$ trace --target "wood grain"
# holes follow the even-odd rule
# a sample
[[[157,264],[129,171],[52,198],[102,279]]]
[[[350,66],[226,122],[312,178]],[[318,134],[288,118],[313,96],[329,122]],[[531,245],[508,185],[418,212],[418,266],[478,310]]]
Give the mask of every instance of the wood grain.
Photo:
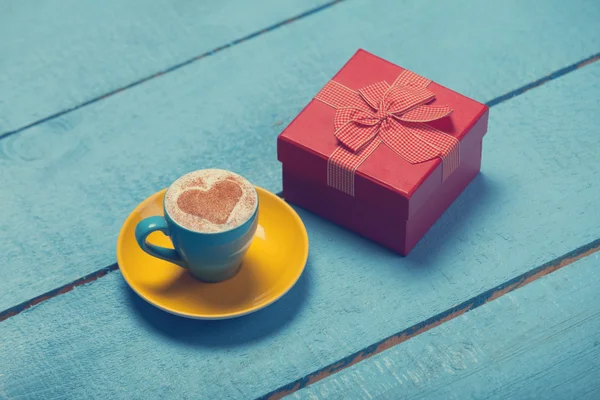
[[[600,399],[600,297],[600,258],[597,254],[588,257],[432,330],[291,395],[287,399],[333,400],[372,399],[461,399]]]
[[[600,251],[600,239],[583,246],[560,257],[506,281],[454,306],[417,323],[378,342],[374,343],[359,351],[348,355],[337,361],[297,380],[290,382],[271,392],[264,395],[260,399],[280,399],[291,393],[295,393],[298,389],[318,382],[366,360],[376,355],[441,325],[485,304],[533,282],[557,270],[573,263],[583,258]]]
[[[421,2],[375,1],[357,0],[342,3],[129,90],[0,140],[0,181],[5,189],[0,191],[0,228],[13,233],[0,243],[0,263],[3,267],[0,283],[0,309],[6,309],[114,263],[114,246],[122,222],[137,203],[189,170],[211,166],[235,170],[271,191],[281,190],[280,166],[276,159],[275,137],[356,49],[358,45],[484,102],[590,55],[600,47],[600,35],[593,35],[600,12],[593,2],[568,3],[552,0],[540,8],[533,3],[512,1],[485,3],[475,0],[462,0],[431,7]],[[526,118],[517,140],[525,140],[528,147],[547,140]],[[496,187],[495,176],[481,178],[476,189],[485,192],[504,191],[511,186]],[[493,151],[504,151],[509,157],[515,152],[513,143],[506,141],[499,150],[496,143],[491,144]],[[572,167],[575,173],[591,174],[588,164]],[[589,241],[587,237],[555,252],[567,251]],[[576,205],[560,203],[574,212]],[[537,115],[537,108],[528,111]]]
[[[435,225],[409,257],[402,258],[300,209],[312,245],[307,269],[296,287],[279,301],[259,313],[236,320],[208,322],[186,320],[165,314],[137,298],[127,287],[118,271],[40,304],[0,323],[0,360],[4,360],[0,386],[7,397],[61,396],[112,399],[134,393],[142,398],[251,398],[264,395],[290,382],[307,383],[306,376],[372,345],[480,294],[600,236],[600,217],[594,208],[600,180],[594,157],[600,145],[600,137],[595,134],[600,118],[596,111],[600,104],[600,64],[593,64],[496,106],[491,113],[490,132],[486,138],[483,171]]]
[[[133,83],[147,78],[221,47],[232,45],[243,38],[309,10],[332,2],[325,0],[256,0],[251,2],[242,0],[200,1],[186,0],[172,1],[114,0],[98,2],[91,0],[28,1],[8,0],[0,3],[0,104],[0,136],[66,110],[72,109]]]

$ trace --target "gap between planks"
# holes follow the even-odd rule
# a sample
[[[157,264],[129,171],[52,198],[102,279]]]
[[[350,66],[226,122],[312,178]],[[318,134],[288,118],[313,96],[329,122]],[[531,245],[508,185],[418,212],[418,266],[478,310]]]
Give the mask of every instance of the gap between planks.
[[[558,78],[585,66],[600,60],[600,53],[597,53],[589,57],[555,71],[539,79],[514,90],[497,97],[487,102],[486,105],[491,107],[517,96],[542,85],[554,79]]]
[[[434,316],[386,338],[292,382],[291,382],[257,399],[273,400],[282,398],[332,375],[406,341],[513,291],[531,283],[547,275],[595,253],[600,251],[600,238],[569,252],[490,289]],[[79,286],[92,283],[102,277],[118,269],[118,264],[114,263],[76,280],[4,311],[0,312],[0,322],[19,314],[24,311],[47,300],[69,292]]]
[[[571,264],[600,250],[600,238],[559,257],[471,298],[462,303],[369,346],[325,367],[278,388],[271,392],[258,398],[257,400],[271,400],[280,399],[356,364],[438,326],[530,283],[559,269]]]
[[[144,77],[129,84],[118,88],[77,105],[58,112],[37,120],[31,123],[11,131],[0,133],[0,140],[18,133],[50,120],[57,118],[102,100],[118,93],[135,87],[160,76],[177,70],[202,59],[220,52],[227,49],[268,33],[281,27],[307,17],[331,7],[345,0],[333,0],[331,1],[279,22],[222,45],[160,71]]]
[[[49,121],[87,106],[121,92],[135,87],[153,79],[177,70],[202,59],[272,31],[285,25],[294,22],[331,7],[345,0],[334,0],[285,20],[281,21],[261,30],[249,34],[240,38],[174,65],[166,69],[140,79],[131,83],[72,107],[58,112],[11,131],[0,133],[0,140],[16,134],[43,123]],[[553,72],[544,77],[506,93],[491,100],[485,103],[490,107],[494,106],[516,96],[520,95],[549,81],[555,79],[600,59],[600,52],[596,54]]]
[[[325,367],[287,384],[259,398],[260,399],[280,399],[303,388],[373,356],[485,304],[594,253],[600,251],[600,238],[548,262],[482,293],[460,304],[367,347]],[[201,59],[233,46],[330,7],[344,0],[335,0],[330,2],[214,49],[176,65],[84,103],[37,121],[0,136],[0,140],[34,126],[78,109],[162,75],[176,70]],[[118,264],[114,263],[110,265],[22,303],[0,312],[0,322],[19,314],[24,311],[47,300],[68,292],[79,286],[89,284],[118,269]],[[555,71],[541,78],[495,98],[486,103],[489,107],[493,107],[510,99],[599,60],[600,52],[589,57]],[[276,194],[281,197],[282,192]]]
[[[119,268],[116,262],[108,266],[84,276],[76,280],[31,299],[2,311],[0,311],[0,322],[20,313],[25,310],[44,301],[70,291],[74,288],[94,281]],[[514,97],[521,95],[530,90],[540,86],[552,80],[565,75],[582,67],[600,60],[600,52],[594,55],[551,73],[546,76],[493,99],[486,103],[489,107],[493,107]],[[331,6],[343,0],[338,0],[331,2],[288,20],[290,22]],[[283,22],[266,29],[273,29],[286,23]],[[569,256],[570,252],[556,259],[555,261]],[[248,36],[245,40],[258,35],[261,32]],[[282,191],[275,195],[282,197]],[[587,245],[575,250],[574,253]],[[7,136],[0,136],[0,140],[5,137]]]
[[[456,317],[527,284],[535,280],[596,252],[600,251],[600,239],[591,242],[499,285],[429,319],[368,347],[349,357],[357,356],[365,352],[369,354],[367,358],[382,351],[411,337],[424,332],[440,324]],[[24,311],[45,301],[69,292],[75,288],[87,284],[89,284],[120,268],[116,262],[59,287],[0,312],[0,322],[17,315]],[[344,364],[333,372],[343,369],[363,359],[363,358],[349,364]],[[402,336],[402,340],[385,345],[389,341],[398,336]],[[342,360],[323,368],[328,369],[341,363]],[[371,353],[366,351],[373,347],[378,348]],[[431,326],[427,324],[430,320],[435,320]],[[276,194],[281,197],[282,192]],[[469,304],[469,308],[462,308]],[[484,300],[475,301],[480,298]],[[379,345],[384,347],[379,349]],[[449,314],[445,317],[440,317]]]

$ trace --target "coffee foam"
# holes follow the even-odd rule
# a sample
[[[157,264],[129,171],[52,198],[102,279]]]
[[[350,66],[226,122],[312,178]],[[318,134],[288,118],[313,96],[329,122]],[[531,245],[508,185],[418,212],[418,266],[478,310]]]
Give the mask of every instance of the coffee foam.
[[[207,169],[191,172],[181,177],[172,184],[167,191],[165,198],[165,205],[166,211],[175,222],[187,229],[198,232],[215,233],[229,230],[241,225],[251,217],[256,209],[258,200],[256,192],[252,184],[242,177],[232,172],[218,169]],[[200,192],[203,197],[202,201],[196,201],[191,194]],[[193,211],[195,213],[184,212],[181,206]],[[228,216],[226,210],[232,208]],[[204,218],[195,214],[204,214]],[[219,197],[214,191],[218,189]],[[239,195],[239,199],[236,203],[235,200]]]

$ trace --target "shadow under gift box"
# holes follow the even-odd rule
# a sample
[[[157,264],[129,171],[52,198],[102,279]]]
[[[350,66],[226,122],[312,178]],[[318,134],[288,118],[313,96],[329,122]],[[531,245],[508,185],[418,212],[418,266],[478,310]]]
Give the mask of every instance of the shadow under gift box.
[[[410,164],[383,143],[362,163],[356,172],[354,197],[327,185],[327,165],[329,157],[340,144],[334,134],[334,121],[335,109],[317,100],[313,99],[278,137],[278,157],[283,169],[283,197],[288,201],[375,241],[403,255],[407,255],[434,223],[479,172],[482,152],[482,140],[487,130],[488,107],[431,81],[427,88],[437,97],[427,105],[449,105],[453,110],[452,115],[426,124],[458,139],[460,143],[460,163],[458,168],[442,182],[442,163],[440,157],[417,164]],[[393,82],[404,69],[360,49],[332,79],[354,90],[382,81]]]

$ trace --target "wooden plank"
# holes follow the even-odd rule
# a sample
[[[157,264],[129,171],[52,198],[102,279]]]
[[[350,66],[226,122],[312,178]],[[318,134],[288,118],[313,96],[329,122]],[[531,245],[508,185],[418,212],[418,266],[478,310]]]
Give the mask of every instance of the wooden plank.
[[[287,397],[291,399],[331,400],[338,399],[473,399],[600,399],[600,297],[600,257],[596,254],[538,280],[529,285],[401,344]]]
[[[600,183],[595,155],[600,143],[597,127],[600,122],[600,62],[588,66],[495,107],[491,113],[490,132],[486,140],[483,172],[439,221],[409,257],[400,257],[304,211],[299,211],[307,227],[311,243],[309,262],[300,283],[278,302],[259,313],[236,320],[208,322],[186,320],[165,314],[132,295],[118,271],[60,296],[55,297],[0,323],[0,360],[4,360],[0,378],[0,386],[8,397],[56,396],[117,398],[133,392],[144,398],[251,398],[276,390],[289,381],[304,385],[315,370],[329,371],[340,360],[346,365],[355,361],[347,356],[375,351],[367,346],[403,331],[468,300],[482,302],[478,295],[600,236],[600,218],[594,206]],[[164,139],[167,152],[173,150]],[[125,189],[126,183],[116,180]]]
[[[91,0],[30,1],[9,0],[0,2],[0,101],[0,136],[52,115],[75,107],[210,51],[233,42],[316,7],[328,4],[329,0],[263,0],[250,2],[241,0],[205,1],[181,0],[176,2],[163,0],[149,2],[141,0],[125,1],[113,0],[100,2]]]
[[[434,8],[422,2],[401,3],[389,0],[374,3],[359,0],[343,3],[171,73],[0,141],[0,205],[0,227],[14,233],[0,243],[3,271],[0,283],[0,310],[6,309],[115,262],[114,246],[122,222],[137,203],[188,170],[210,166],[236,170],[274,193],[281,190],[280,166],[276,158],[276,136],[360,45],[483,102],[585,57],[600,48],[600,35],[591,35],[589,20],[600,16],[600,10],[584,1],[576,4],[553,0],[540,8],[529,2],[482,2],[473,0],[439,4]],[[529,132],[533,126],[525,121],[527,127],[516,140],[526,140],[529,148],[540,140],[555,143],[539,133]],[[478,182],[484,196],[493,192],[507,193],[507,189],[497,187],[493,175]],[[511,143],[501,145],[509,158],[516,153]],[[447,38],[447,32],[453,32],[452,44],[438,38]],[[497,151],[497,141],[486,146]],[[520,167],[534,169],[523,160]],[[428,29],[423,29],[423,21],[428,21]]]

